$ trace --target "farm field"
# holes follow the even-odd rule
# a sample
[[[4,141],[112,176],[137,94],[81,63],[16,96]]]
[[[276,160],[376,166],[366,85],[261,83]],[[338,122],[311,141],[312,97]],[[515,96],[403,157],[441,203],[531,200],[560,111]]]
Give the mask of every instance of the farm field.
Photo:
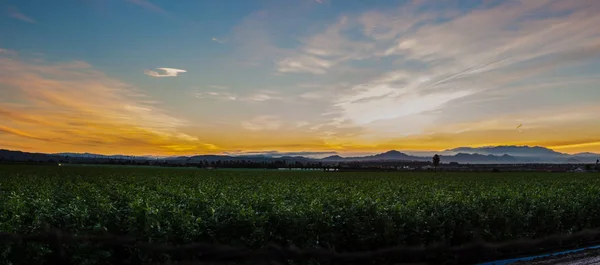
[[[525,237],[540,237],[557,233],[600,227],[600,174],[554,173],[341,173],[286,171],[173,169],[133,167],[55,166],[0,166],[0,232],[30,234],[47,225],[75,234],[92,234],[104,231],[116,235],[127,235],[154,242],[184,243],[189,242],[205,242],[254,247],[266,246],[270,242],[295,245],[301,248],[326,248],[338,251],[360,251],[400,245],[418,245],[440,242],[457,245],[472,241],[476,230],[488,241],[503,241]],[[49,250],[44,245],[26,244],[1,244],[0,249],[0,264],[37,264],[45,259]],[[69,245],[68,250],[76,264],[111,264],[112,250],[86,245]],[[159,253],[149,253],[133,249],[126,249],[139,262],[163,262],[170,258]]]

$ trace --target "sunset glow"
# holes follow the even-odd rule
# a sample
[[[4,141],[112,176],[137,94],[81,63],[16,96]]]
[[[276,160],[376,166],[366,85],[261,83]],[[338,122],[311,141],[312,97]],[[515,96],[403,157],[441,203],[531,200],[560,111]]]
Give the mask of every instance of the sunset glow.
[[[11,1],[1,4],[4,12],[0,18],[0,140],[0,148],[33,152],[86,152],[102,154],[166,155],[213,154],[277,151],[282,152],[371,153],[389,150],[444,150],[461,146],[518,145],[543,146],[567,153],[600,152],[600,1],[533,0],[507,1],[339,1],[332,0],[256,1],[230,1],[90,0],[55,2]]]

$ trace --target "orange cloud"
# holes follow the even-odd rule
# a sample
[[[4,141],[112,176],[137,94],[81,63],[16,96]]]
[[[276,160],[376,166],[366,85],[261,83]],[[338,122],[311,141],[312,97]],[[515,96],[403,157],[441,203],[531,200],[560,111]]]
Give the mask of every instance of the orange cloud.
[[[84,62],[50,63],[36,61],[35,63],[19,58],[0,57],[0,122],[0,146],[11,146],[17,143],[28,151],[56,152],[63,151],[84,151],[104,153],[159,154],[175,154],[183,152],[215,152],[219,147],[181,132],[181,128],[188,126],[186,121],[176,118],[162,110],[158,105],[146,103],[146,97],[139,89],[107,76]]]

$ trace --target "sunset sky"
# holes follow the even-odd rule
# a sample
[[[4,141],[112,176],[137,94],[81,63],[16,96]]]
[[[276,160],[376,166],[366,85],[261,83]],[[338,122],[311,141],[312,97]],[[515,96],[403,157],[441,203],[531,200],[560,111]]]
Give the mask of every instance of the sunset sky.
[[[356,0],[60,0],[52,1],[8,0],[0,5],[0,149],[42,152],[87,152],[103,154],[162,155],[214,154],[276,151],[309,154],[331,153],[350,154],[379,152],[392,149],[409,151],[442,150],[462,146],[517,145],[545,146],[565,153],[600,152],[600,0],[432,0],[428,1]]]

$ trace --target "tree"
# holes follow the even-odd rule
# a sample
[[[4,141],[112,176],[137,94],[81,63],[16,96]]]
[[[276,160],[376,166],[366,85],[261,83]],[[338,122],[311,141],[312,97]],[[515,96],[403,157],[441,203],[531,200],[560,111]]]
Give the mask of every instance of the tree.
[[[433,157],[433,164],[436,171],[437,171],[437,167],[439,166],[440,162],[440,156],[437,154],[436,153]]]

